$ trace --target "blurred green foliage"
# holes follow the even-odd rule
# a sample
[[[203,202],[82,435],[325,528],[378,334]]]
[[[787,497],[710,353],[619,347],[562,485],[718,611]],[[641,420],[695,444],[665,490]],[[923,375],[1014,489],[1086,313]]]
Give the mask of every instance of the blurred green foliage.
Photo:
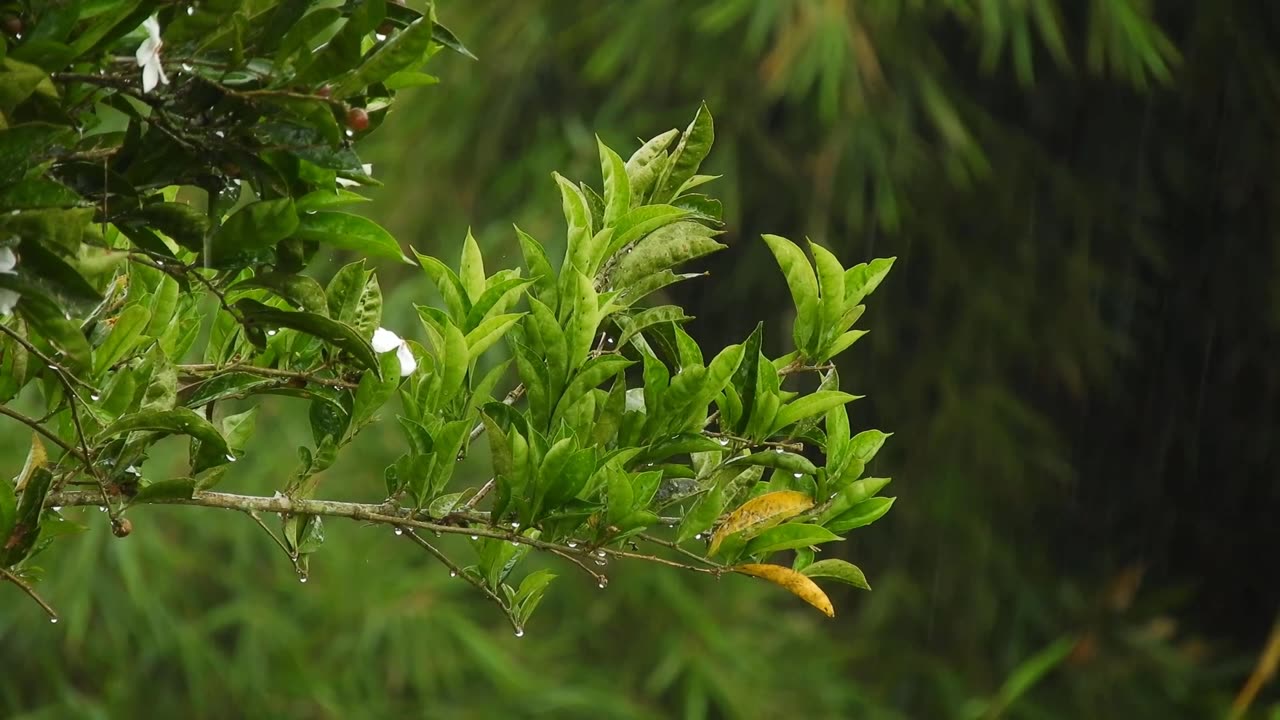
[[[1154,2],[717,0],[701,3],[451,3],[439,9],[481,60],[448,60],[439,86],[415,91],[366,153],[390,188],[369,211],[405,243],[438,251],[472,225],[489,255],[518,257],[509,222],[542,237],[559,236],[551,167],[580,178],[594,170],[595,131],[611,144],[678,125],[701,99],[721,108],[710,172],[724,172],[729,244],[765,231],[825,240],[842,256],[899,255],[895,283],[843,376],[872,398],[856,409],[854,423],[898,430],[878,462],[894,469],[905,503],[886,524],[891,538],[851,543],[850,556],[879,579],[871,595],[832,598],[848,611],[832,625],[759,587],[622,571],[604,592],[583,579],[547,602],[539,622],[519,641],[420,552],[344,527],[301,588],[252,527],[203,523],[175,509],[121,543],[99,522],[62,560],[47,592],[67,599],[68,627],[19,632],[24,606],[2,600],[0,659],[0,704],[43,718],[172,715],[554,717],[1199,718],[1219,714],[1244,678],[1275,611],[1276,579],[1261,569],[1276,546],[1277,368],[1271,356],[1280,332],[1274,185],[1279,19],[1267,3]],[[763,248],[742,242],[731,263],[713,267],[715,282],[678,296],[699,318],[689,331],[709,343],[742,336],[751,309],[790,307]],[[345,466],[354,489],[393,456],[389,441],[367,436]],[[267,488],[292,459],[236,469],[244,490]],[[384,274],[388,308],[430,293],[415,279]],[[258,421],[286,438],[302,439],[306,420],[276,410]],[[20,439],[3,435],[5,467],[20,466]],[[1277,712],[1274,688],[1257,702],[1259,717]],[[220,547],[216,565],[188,547]]]

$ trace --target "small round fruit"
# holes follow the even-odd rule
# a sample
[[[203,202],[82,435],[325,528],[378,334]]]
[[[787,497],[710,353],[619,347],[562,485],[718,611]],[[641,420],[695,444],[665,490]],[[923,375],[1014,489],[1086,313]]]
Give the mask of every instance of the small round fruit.
[[[367,130],[370,123],[369,116],[366,110],[362,108],[351,108],[347,111],[346,118],[346,123],[347,127],[354,131],[359,132]]]
[[[123,538],[129,536],[133,530],[133,526],[131,522],[128,518],[117,518],[112,524],[112,532],[117,537]]]

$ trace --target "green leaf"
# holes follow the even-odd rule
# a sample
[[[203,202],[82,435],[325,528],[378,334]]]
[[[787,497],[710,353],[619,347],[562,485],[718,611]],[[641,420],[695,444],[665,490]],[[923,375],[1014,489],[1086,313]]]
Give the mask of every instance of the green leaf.
[[[52,486],[54,474],[46,467],[40,466],[32,469],[18,502],[13,529],[4,544],[0,545],[0,567],[11,567],[24,559],[35,545],[41,531],[41,519],[44,509],[45,500]]]
[[[744,360],[739,366],[731,382],[732,388],[736,391],[742,410],[741,416],[730,429],[735,432],[744,433],[751,419],[755,407],[758,378],[758,369],[760,362],[767,364],[760,352],[763,325],[761,321],[743,344],[744,350]]]
[[[623,472],[613,472],[608,480],[607,489],[607,509],[606,518],[609,525],[617,525],[635,509],[635,498],[631,477]]]
[[[275,51],[274,59],[277,66],[284,63],[299,50],[305,48],[311,50],[308,41],[333,24],[341,18],[341,13],[335,8],[319,8],[304,16],[291,26],[284,35]]]
[[[489,285],[474,303],[466,319],[465,328],[469,331],[475,329],[492,312],[496,311],[501,313],[516,303],[522,290],[534,282],[530,279],[517,277],[512,277]]]
[[[299,228],[299,218],[291,198],[281,198],[274,200],[265,200],[248,204],[230,216],[218,229],[210,241],[210,262],[223,266],[236,262],[256,251],[270,248],[291,235]]]
[[[799,571],[811,578],[829,578],[840,581],[861,589],[872,590],[862,570],[847,561],[833,558],[812,563]]]
[[[336,207],[368,202],[370,198],[351,191],[340,188],[332,190],[317,190],[309,193],[295,200],[295,206],[299,214],[330,209]]]
[[[714,141],[714,129],[712,117],[705,103],[700,106],[693,119],[682,135],[655,187],[651,202],[666,202],[673,198],[684,183],[695,175],[702,162],[708,154]]]
[[[627,175],[624,162],[616,152],[609,148],[597,137],[597,143],[601,161],[606,203],[603,219],[603,226],[613,226],[630,209],[631,203],[630,181]]]
[[[694,222],[682,221],[662,227],[647,235],[635,245],[631,252],[625,254],[617,264],[612,280],[615,287],[622,288],[636,283],[654,274],[719,250],[726,246],[712,239],[719,232]]]
[[[645,200],[657,177],[653,166],[679,134],[679,130],[673,128],[643,143],[628,160],[625,167],[632,190],[632,205],[643,205]]]
[[[567,385],[556,407],[552,422],[553,426],[563,417],[590,391],[633,364],[633,361],[614,355],[603,355],[591,359],[578,371]]]
[[[492,464],[495,475],[510,477],[514,471],[514,465],[511,445],[506,434],[494,419],[487,413],[482,413],[481,420],[485,427],[488,436],[492,460]]]
[[[150,310],[140,305],[129,305],[117,317],[110,333],[99,347],[94,350],[94,376],[98,377],[125,357],[133,350],[151,318]]]
[[[453,320],[460,325],[465,322],[471,307],[467,294],[458,276],[442,262],[436,258],[418,253],[415,249],[414,252],[422,269],[432,281],[440,293]]]
[[[379,366],[378,359],[368,341],[348,325],[315,313],[274,309],[254,300],[243,299],[236,302],[235,306],[247,321],[269,326],[290,328],[320,338],[348,352],[365,368],[376,370]]]
[[[647,308],[629,319],[615,318],[625,329],[617,341],[617,347],[621,348],[633,338],[649,328],[667,323],[681,324],[693,319],[685,315],[682,308],[672,305]]]
[[[223,435],[227,442],[228,447],[234,451],[243,451],[253,434],[256,424],[256,417],[259,408],[255,406],[243,412],[226,416],[221,423]]]
[[[819,346],[825,346],[827,340],[843,330],[837,326],[845,312],[844,269],[834,254],[816,243],[810,241],[810,249],[815,261],[820,298],[820,310],[818,324]]]
[[[194,207],[185,203],[172,202],[151,203],[137,211],[136,216],[146,221],[150,228],[161,231],[183,247],[194,252],[202,252],[206,238],[210,228],[210,221],[208,215]]]
[[[815,360],[823,361],[832,358],[842,352],[867,333],[867,331],[861,330],[853,330],[843,334],[834,341],[826,350],[815,357]]]
[[[419,18],[403,29],[395,33],[357,68],[335,78],[332,83],[333,97],[340,99],[356,93],[371,85],[381,82],[397,72],[421,63],[433,39],[434,24],[430,18]]]
[[[373,221],[361,216],[337,212],[304,213],[300,218],[294,236],[305,241],[311,241],[364,254],[370,257],[392,259],[412,264],[411,260],[404,255],[395,239],[384,229]]]
[[[526,624],[543,597],[546,589],[556,575],[549,570],[543,569],[534,572],[525,577],[516,593],[512,603],[516,617],[521,625]]]
[[[520,244],[525,263],[534,282],[535,294],[538,298],[551,307],[555,307],[557,303],[556,292],[556,274],[549,261],[544,248],[538,241],[516,226],[515,228]]]
[[[861,432],[852,439],[849,444],[849,450],[851,459],[863,464],[868,464],[878,452],[886,441],[892,434],[873,429]]]
[[[590,213],[586,199],[581,190],[570,181],[557,173],[552,174],[560,190],[564,215],[568,226],[566,251],[564,268],[575,268],[584,274],[590,273],[589,262],[591,255],[590,241],[593,233]]]
[[[821,526],[806,524],[782,524],[764,531],[747,543],[745,554],[750,556],[765,555],[784,550],[800,548],[843,539]]]
[[[845,290],[844,304],[846,308],[851,308],[857,305],[877,288],[887,275],[897,258],[895,257],[872,260],[869,264],[865,263],[854,266],[846,272],[844,284]]]
[[[530,319],[525,322],[525,329],[541,351],[546,363],[548,378],[551,385],[550,391],[559,396],[561,386],[567,379],[569,362],[568,345],[564,330],[549,307],[535,298],[530,298],[529,302],[532,312]]]
[[[23,294],[18,302],[17,311],[32,327],[64,355],[70,368],[77,373],[90,370],[92,366],[92,351],[77,323],[72,321],[52,300],[32,294]],[[0,273],[0,288],[18,289],[9,284],[13,277],[10,273]]]
[[[217,451],[222,458],[229,459],[230,450],[218,429],[202,416],[187,408],[180,407],[169,410],[144,410],[124,416],[101,431],[98,436],[98,441],[125,433],[139,431],[157,432],[163,435],[182,434],[199,440],[203,448],[208,447],[210,452]]]
[[[817,519],[820,524],[824,524],[841,515],[856,505],[876,495],[890,482],[890,478],[865,478],[850,483],[839,490],[826,508]]]
[[[623,307],[628,307],[650,294],[675,283],[694,278],[705,276],[708,273],[685,273],[677,274],[667,269],[639,281],[628,287],[623,289],[621,298],[613,302]]]
[[[0,108],[7,112],[11,110],[31,96],[39,85],[48,80],[48,74],[39,67],[10,58],[4,58],[2,62],[4,72],[0,72]]]
[[[506,314],[487,318],[465,336],[469,359],[473,361],[482,355],[486,350],[503,337],[508,330],[524,315],[521,314]]]
[[[803,396],[780,408],[773,424],[773,428],[770,434],[774,434],[796,423],[814,416],[825,413],[834,407],[844,405],[860,397],[838,391],[823,390]]]
[[[607,259],[651,233],[663,227],[689,218],[692,214],[687,210],[668,205],[648,205],[631,210],[617,220],[614,231],[603,253],[603,258]]]
[[[833,521],[826,523],[826,527],[833,532],[842,533],[871,524],[886,514],[897,498],[889,498],[873,497],[855,505]]]
[[[328,315],[329,310],[325,291],[316,280],[310,277],[291,273],[264,272],[234,285],[229,290],[256,288],[266,289],[287,301],[294,306],[309,312],[322,315]]]
[[[802,250],[792,242],[779,236],[765,234],[764,238],[784,274],[796,308],[797,314],[793,330],[793,338],[797,349],[803,352],[809,351],[818,328],[820,310],[818,299],[818,285],[812,269]]]
[[[394,394],[399,384],[400,374],[399,362],[394,352],[386,352],[379,357],[380,373],[367,372],[362,375],[353,399],[350,428],[354,431],[364,426],[374,415]]]
[[[474,304],[486,289],[486,275],[482,256],[479,246],[469,229],[464,242],[459,268],[459,278],[469,300]]]
[[[570,286],[573,313],[569,319],[566,335],[568,361],[570,370],[579,366],[586,361],[591,350],[601,318],[598,297],[593,284],[586,276],[576,270],[571,269],[568,274],[571,280],[577,280]]]
[[[467,339],[455,325],[448,323],[443,329],[443,347],[437,348],[438,366],[442,367],[441,396],[447,401],[453,399],[462,390],[470,359]]]
[[[17,512],[17,500],[13,483],[6,478],[0,482],[0,548],[4,548],[16,524]]]
[[[817,468],[804,456],[779,450],[773,451],[763,451],[735,459],[731,462],[737,465],[755,465],[775,468],[795,473],[813,475],[817,473]]]

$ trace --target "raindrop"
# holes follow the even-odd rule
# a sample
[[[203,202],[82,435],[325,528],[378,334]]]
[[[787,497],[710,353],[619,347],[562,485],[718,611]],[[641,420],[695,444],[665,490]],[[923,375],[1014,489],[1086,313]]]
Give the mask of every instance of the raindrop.
[[[697,533],[694,538],[697,541],[701,541],[703,538],[703,534],[701,533]]]
[[[473,541],[477,541],[479,538],[479,536],[477,535],[471,535],[470,538]]]
[[[220,138],[224,138],[225,136],[224,132],[220,130],[216,131],[215,131],[214,135]]]
[[[299,582],[304,584],[308,582],[308,578],[305,576],[303,576],[299,578]]]
[[[524,630],[521,628],[517,628],[515,631],[515,636],[518,638],[522,638],[524,635]]]
[[[451,569],[449,574],[451,578],[456,577],[457,577],[457,571],[452,570]]]
[[[724,438],[720,438],[718,441],[720,445],[725,446],[727,445],[729,441],[728,440]]]
[[[54,617],[50,619],[50,623],[53,624],[59,623],[58,622],[58,618]]]
[[[274,336],[279,332],[276,330],[268,330],[266,334],[268,335],[266,336]]]
[[[794,473],[794,477],[797,478],[797,479],[802,477],[804,475],[801,473]]]
[[[186,72],[192,72],[193,68],[190,64],[184,63],[181,65],[181,69]]]
[[[577,543],[576,541],[568,541],[566,545],[570,548],[576,548],[578,544]]]
[[[106,512],[107,510],[108,509],[104,506],[99,506],[98,509],[101,512]]]
[[[602,550],[596,551],[596,555],[601,558],[605,558],[606,552]]]
[[[90,396],[92,401],[96,402],[100,400],[100,395],[96,393],[92,393]]]
[[[614,338],[610,337],[606,337],[606,343],[608,344],[612,344],[615,342]]]
[[[349,129],[348,128],[345,132],[345,133],[347,137],[353,137],[354,135],[355,134],[353,130]]]
[[[607,561],[599,558],[595,560],[595,565],[603,567],[607,565]]]
[[[237,458],[232,454],[228,453],[226,456],[227,461],[230,462],[236,462]]]
[[[54,506],[52,509],[56,512],[60,512],[62,510],[62,506]]]
[[[518,522],[515,522],[511,523],[512,528],[519,528],[520,524]]]
[[[382,42],[380,41],[385,41],[387,37],[385,34],[379,33],[375,33],[375,37],[377,41]]]
[[[48,369],[55,370],[57,370],[57,366],[52,364],[48,364],[50,365],[47,365]]]
[[[513,546],[517,546],[520,544],[516,541],[512,541],[509,543]]]
[[[395,535],[399,536],[403,535],[403,530],[398,527],[394,529],[394,531]]]
[[[598,589],[605,589],[608,584],[608,578],[600,577],[598,584]]]
[[[776,453],[782,453],[785,451],[780,447],[775,447],[774,449]]]
[[[186,13],[189,17],[190,16],[194,15],[195,11],[195,10],[194,6],[188,6],[186,9]]]

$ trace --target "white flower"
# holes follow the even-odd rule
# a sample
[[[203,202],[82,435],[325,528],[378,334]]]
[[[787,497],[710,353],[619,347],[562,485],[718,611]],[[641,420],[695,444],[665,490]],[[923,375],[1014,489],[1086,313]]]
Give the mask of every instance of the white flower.
[[[342,187],[355,187],[361,185],[361,183],[357,181],[339,177],[336,180],[337,184]],[[371,177],[373,170],[373,165],[368,163],[362,165],[362,167],[364,174]]]
[[[19,294],[15,291],[7,288],[0,288],[0,316],[8,316],[19,299]],[[10,247],[0,247],[0,273],[9,274],[15,274],[14,269],[17,264],[17,256]]]
[[[417,362],[406,342],[392,331],[379,327],[372,337],[372,346],[376,353],[384,353],[395,350],[400,366],[401,377],[407,377],[416,370]]]
[[[161,63],[160,52],[163,46],[160,34],[160,28],[157,17],[153,15],[142,23],[148,33],[148,38],[144,40],[137,50],[135,55],[137,63],[143,70],[143,93],[151,92],[159,83],[170,84]]]

